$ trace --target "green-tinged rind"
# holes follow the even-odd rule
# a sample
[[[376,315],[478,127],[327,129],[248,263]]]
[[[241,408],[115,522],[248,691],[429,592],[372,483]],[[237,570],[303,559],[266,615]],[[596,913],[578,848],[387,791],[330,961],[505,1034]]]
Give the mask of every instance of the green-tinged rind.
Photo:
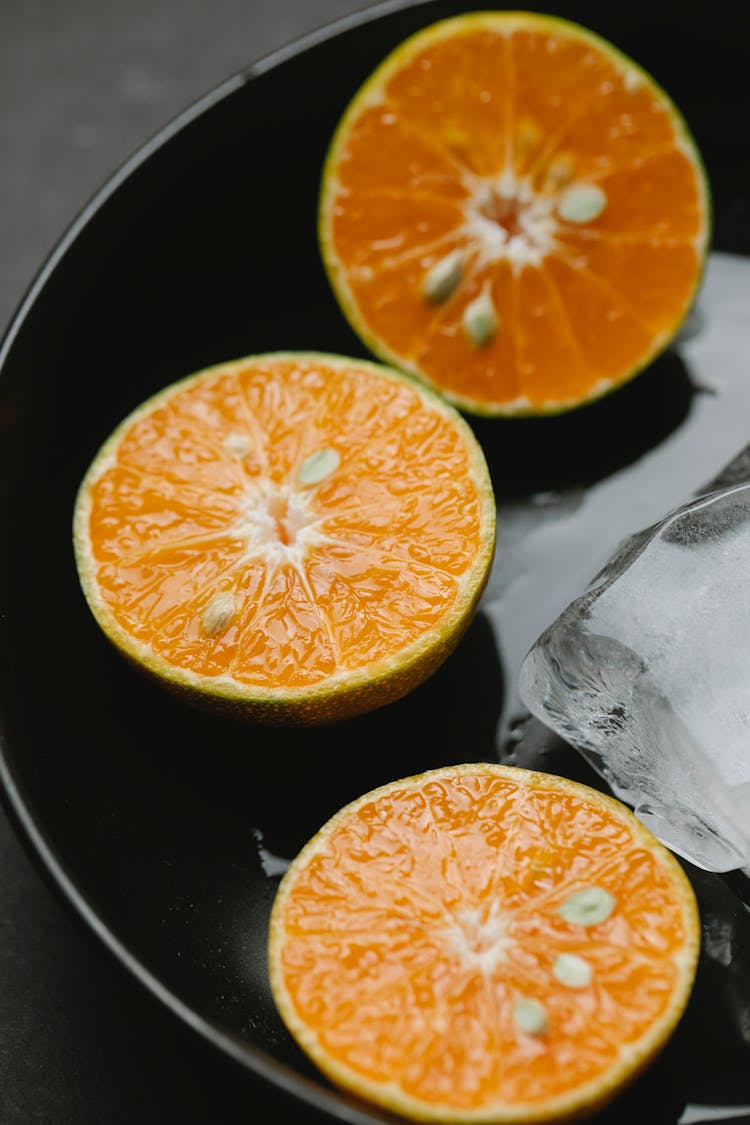
[[[368,361],[312,352],[279,352],[248,357],[209,367],[166,387],[140,405],[123,420],[99,450],[83,480],[76,499],[73,526],[73,541],[81,588],[93,614],[107,638],[136,668],[157,680],[163,687],[202,709],[253,721],[278,725],[326,724],[363,713],[401,698],[428,678],[455,649],[471,620],[489,575],[494,551],[496,525],[494,495],[484,455],[468,424],[438,395],[399,372]],[[446,615],[427,633],[392,657],[352,672],[340,673],[309,687],[294,689],[254,687],[229,679],[203,676],[175,666],[129,634],[116,619],[99,591],[88,533],[92,486],[112,461],[124,432],[140,417],[147,414],[178,391],[202,379],[233,372],[255,362],[317,360],[327,365],[366,369],[388,379],[409,384],[429,407],[450,418],[462,436],[470,458],[471,473],[481,499],[482,519],[479,547],[473,564],[461,579],[458,596]]]
[[[651,75],[618,48],[596,33],[563,17],[520,11],[479,11],[447,18],[422,29],[399,44],[378,66],[354,95],[337,126],[324,159],[318,210],[318,234],[322,260],[331,286],[340,308],[351,328],[376,357],[418,379],[445,397],[460,411],[485,417],[526,417],[561,414],[594,402],[629,382],[651,365],[671,344],[694,305],[704,274],[712,227],[710,184],[702,158],[683,116],[671,98]],[[694,167],[703,205],[704,228],[696,249],[699,263],[694,286],[683,311],[669,332],[665,332],[633,367],[628,368],[613,378],[601,381],[584,394],[568,401],[550,401],[536,405],[476,400],[441,387],[424,372],[393,352],[371,329],[360,314],[334,250],[330,224],[336,187],[336,167],[349,128],[370,99],[378,98],[387,80],[417,49],[443,38],[450,38],[458,31],[470,31],[479,26],[507,32],[519,27],[553,31],[587,41],[641,81],[666,106],[677,136]]]
[[[430,770],[415,776],[388,783],[365,794],[337,812],[299,852],[281,880],[270,916],[268,953],[269,975],[274,1002],[287,1028],[301,1048],[333,1083],[411,1120],[447,1125],[553,1125],[584,1120],[607,1105],[651,1064],[670,1039],[686,1007],[692,991],[700,949],[700,920],[694,892],[679,862],[627,808],[617,800],[583,784],[562,777],[491,763],[471,763]],[[629,826],[640,847],[653,854],[676,887],[682,907],[686,938],[681,957],[679,982],[665,1011],[606,1075],[543,1104],[533,1103],[513,1106],[502,1104],[479,1110],[465,1110],[449,1104],[428,1104],[400,1090],[397,1075],[391,1084],[374,1081],[332,1058],[321,1044],[315,1031],[299,1016],[285,983],[282,962],[285,935],[284,908],[297,876],[325,846],[332,830],[360,807],[396,789],[417,788],[434,779],[489,774],[508,778],[529,789],[547,788],[584,798],[602,809],[606,809]]]

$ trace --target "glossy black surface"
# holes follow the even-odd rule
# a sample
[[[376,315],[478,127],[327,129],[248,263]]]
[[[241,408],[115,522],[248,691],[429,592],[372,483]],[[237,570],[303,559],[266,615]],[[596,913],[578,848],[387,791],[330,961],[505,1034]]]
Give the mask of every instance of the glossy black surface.
[[[713,260],[699,306],[681,343],[631,386],[589,409],[560,419],[475,425],[493,474],[500,510],[498,557],[485,601],[461,648],[437,675],[408,699],[355,722],[316,731],[262,730],[196,714],[143,681],[109,649],[83,604],[69,541],[72,504],[79,480],[99,444],[125,413],[157,388],[206,364],[250,352],[296,347],[365,354],[342,320],[323,275],[314,234],[317,186],[328,137],[352,92],[391,46],[430,20],[476,5],[432,3],[397,11],[338,34],[232,82],[165,137],[94,205],[10,331],[1,371],[0,677],[3,767],[13,814],[58,885],[131,969],[200,1030],[250,1066],[346,1121],[388,1119],[329,1090],[286,1035],[272,1005],[265,972],[266,923],[280,867],[339,806],[380,782],[443,763],[501,757],[584,777],[580,760],[532,725],[519,725],[513,687],[518,662],[538,631],[586,581],[623,535],[651,521],[714,475],[750,435],[750,388],[748,384],[750,263],[722,254]],[[613,11],[572,3],[556,10],[607,35],[655,74],[682,107],[704,152],[715,195],[717,250],[750,253],[750,145],[737,125],[750,106],[745,80],[747,16],[725,12],[720,25],[708,21],[709,6],[632,6]],[[747,1056],[721,996],[727,984],[715,962],[704,962],[690,1010],[663,1059],[600,1120],[703,1121],[699,1106],[750,1103]],[[724,887],[697,876],[702,894],[715,898]],[[714,80],[697,82],[698,63]]]

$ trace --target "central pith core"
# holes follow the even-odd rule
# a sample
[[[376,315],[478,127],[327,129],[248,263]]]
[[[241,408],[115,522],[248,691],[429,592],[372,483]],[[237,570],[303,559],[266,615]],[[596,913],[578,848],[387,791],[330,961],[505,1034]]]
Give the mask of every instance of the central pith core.
[[[507,198],[495,190],[489,188],[477,202],[477,209],[482,217],[498,224],[511,237],[522,233],[522,228],[520,220],[521,212],[521,206],[517,198]]]
[[[275,534],[279,543],[284,546],[294,546],[297,540],[298,534],[310,522],[304,505],[300,504],[299,500],[294,493],[286,493],[279,491],[268,497],[266,511],[275,528]]]
[[[495,179],[483,182],[474,192],[466,208],[465,230],[479,252],[479,264],[498,261],[504,258],[516,265],[538,265],[553,247],[557,224],[554,214],[555,198],[535,193],[528,182],[505,174]]]
[[[268,481],[261,481],[246,492],[243,501],[243,513],[232,528],[233,536],[246,539],[248,558],[262,557],[269,565],[280,565],[286,562],[298,564],[309,546],[321,537],[318,529],[319,519],[311,509],[306,491],[287,485],[278,485]]]
[[[557,161],[547,169],[543,191],[536,191],[530,177],[519,178],[508,169],[496,177],[481,179],[474,177],[466,184],[470,194],[463,208],[463,220],[458,230],[461,244],[441,256],[434,255],[422,279],[422,293],[426,302],[438,306],[461,294],[476,272],[501,261],[507,261],[515,273],[528,266],[539,268],[549,253],[562,251],[557,234],[564,224],[586,224],[597,218],[607,206],[607,195],[597,183],[571,182],[571,173],[566,161]],[[476,349],[488,345],[502,327],[492,290],[492,279],[486,276],[480,289],[463,308],[461,322],[465,337]]]
[[[458,953],[463,963],[468,967],[475,968],[485,973],[491,973],[500,962],[506,959],[508,947],[513,943],[503,919],[494,911],[484,913],[477,909],[468,909],[457,914],[445,931],[445,935],[454,951]]]

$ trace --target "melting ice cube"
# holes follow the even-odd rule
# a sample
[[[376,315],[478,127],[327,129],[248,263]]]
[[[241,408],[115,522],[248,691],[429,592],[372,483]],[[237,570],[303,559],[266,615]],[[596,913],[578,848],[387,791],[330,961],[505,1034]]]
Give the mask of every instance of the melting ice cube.
[[[572,603],[534,645],[521,667],[519,691],[529,710],[578,749],[664,843],[699,866],[716,872],[750,867],[750,483],[717,492],[688,504],[625,544],[581,597]]]

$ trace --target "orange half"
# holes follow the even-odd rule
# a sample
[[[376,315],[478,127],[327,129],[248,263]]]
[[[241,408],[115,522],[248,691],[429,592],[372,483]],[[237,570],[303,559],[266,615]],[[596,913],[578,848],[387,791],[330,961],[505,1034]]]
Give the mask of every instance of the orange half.
[[[668,97],[644,71],[600,37],[570,22],[526,12],[467,14],[435,24],[404,42],[381,64],[352,101],[333,139],[323,175],[319,220],[322,254],[334,291],[350,323],[375,354],[429,382],[464,410],[496,415],[531,414],[567,410],[608,392],[639,372],[669,343],[689,310],[702,274],[709,229],[708,188],[699,155],[684,122]]]
[[[280,722],[329,721],[372,708],[406,693],[434,670],[459,641],[486,582],[494,548],[495,506],[485,459],[469,427],[451,407],[404,376],[372,364],[330,356],[288,353],[253,357],[209,369],[169,387],[138,408],[116,430],[94,460],[79,491],[75,516],[75,549],[84,593],[102,629],[124,654],[167,685],[205,704],[225,707],[250,718]]]
[[[488,763],[440,769],[381,787],[338,812],[303,849],[282,880],[272,912],[269,947],[271,985],[280,1014],[300,1046],[335,1083],[415,1120],[434,1122],[551,1122],[581,1117],[607,1102],[651,1060],[672,1032],[689,998],[699,950],[699,921],[693,892],[676,859],[619,803],[577,782]]]

